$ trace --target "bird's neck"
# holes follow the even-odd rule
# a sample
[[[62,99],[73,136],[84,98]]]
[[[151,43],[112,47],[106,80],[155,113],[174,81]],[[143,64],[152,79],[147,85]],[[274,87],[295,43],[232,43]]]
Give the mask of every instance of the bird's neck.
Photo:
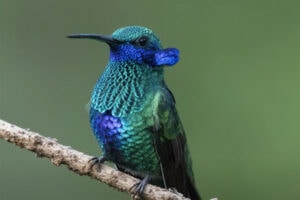
[[[110,61],[104,72],[97,82],[93,91],[92,100],[92,107],[96,109],[101,112],[111,111],[113,115],[118,117],[125,116],[134,112],[141,111],[147,100],[155,88],[162,87],[164,84],[163,73],[163,67],[153,67],[146,65],[140,65],[133,62],[125,61],[127,62]]]
[[[163,67],[155,67],[145,64],[140,64],[135,61],[128,60],[124,61],[118,61],[114,60],[109,62],[105,71],[102,76],[107,76],[108,74],[111,78],[108,80],[111,82],[117,83],[119,84],[121,82],[127,86],[130,87],[129,85],[136,84],[140,85],[147,84],[155,85],[157,84],[161,84],[164,78],[164,71]]]

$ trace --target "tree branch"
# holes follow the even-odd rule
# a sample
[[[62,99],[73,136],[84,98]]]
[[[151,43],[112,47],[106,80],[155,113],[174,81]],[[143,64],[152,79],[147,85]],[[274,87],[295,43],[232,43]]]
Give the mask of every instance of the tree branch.
[[[45,137],[37,133],[21,128],[0,119],[0,138],[1,138],[20,147],[36,153],[40,157],[48,157],[54,165],[59,166],[62,164],[66,165],[72,171],[80,175],[85,175],[98,180],[108,185],[121,191],[129,193],[132,197],[133,191],[129,189],[140,180],[110,167],[105,165],[101,165],[100,170],[97,165],[93,166],[88,162],[92,157],[81,152],[75,150],[70,147],[58,143],[56,139]],[[180,194],[176,194],[166,189],[147,184],[143,194],[144,200],[189,200]]]

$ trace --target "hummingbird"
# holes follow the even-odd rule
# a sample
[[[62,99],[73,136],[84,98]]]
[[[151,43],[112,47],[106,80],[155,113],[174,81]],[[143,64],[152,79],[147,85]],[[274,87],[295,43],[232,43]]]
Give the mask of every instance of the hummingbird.
[[[89,34],[73,34],[67,37],[72,38],[86,38],[104,42],[110,46],[110,57],[105,69],[95,85],[92,92],[89,117],[91,127],[101,149],[102,156],[93,158],[94,162],[99,164],[108,161],[113,162],[119,170],[142,180],[132,187],[137,195],[142,196],[142,192],[148,183],[167,188],[172,188],[193,200],[201,199],[195,185],[191,159],[184,129],[175,106],[174,96],[166,84],[164,77],[164,67],[175,65],[179,60],[179,50],[175,48],[163,48],[159,39],[150,28],[139,26],[127,26],[116,30],[111,35]]]

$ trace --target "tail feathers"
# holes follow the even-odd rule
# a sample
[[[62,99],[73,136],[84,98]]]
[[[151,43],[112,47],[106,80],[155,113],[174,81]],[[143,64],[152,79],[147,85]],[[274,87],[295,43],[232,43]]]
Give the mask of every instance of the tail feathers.
[[[194,184],[190,179],[191,178],[188,178],[187,185],[187,192],[186,196],[192,200],[201,200],[200,194],[198,192]]]

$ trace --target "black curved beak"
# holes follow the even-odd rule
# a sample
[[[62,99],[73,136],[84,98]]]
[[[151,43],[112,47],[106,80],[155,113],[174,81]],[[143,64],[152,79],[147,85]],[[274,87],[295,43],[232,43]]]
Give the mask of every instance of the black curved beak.
[[[121,41],[114,39],[110,36],[97,34],[72,34],[66,37],[71,38],[83,38],[92,39],[107,43],[107,44],[111,45],[123,43]]]

